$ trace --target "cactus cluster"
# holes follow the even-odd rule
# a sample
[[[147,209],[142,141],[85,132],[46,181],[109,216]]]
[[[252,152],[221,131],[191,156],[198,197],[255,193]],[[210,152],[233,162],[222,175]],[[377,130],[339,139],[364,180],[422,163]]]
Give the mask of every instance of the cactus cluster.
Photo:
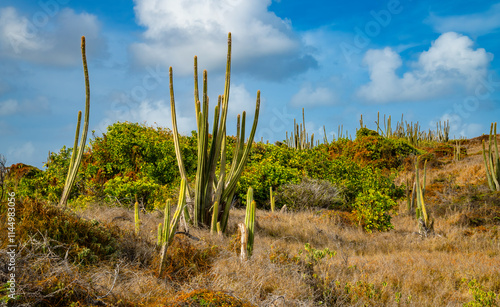
[[[305,121],[305,117],[304,108],[302,108],[302,115],[303,123],[299,125],[294,118],[294,131],[290,133],[290,137],[286,131],[286,143],[288,147],[293,148],[299,150],[306,149],[310,149],[314,147],[314,134],[312,134],[310,138],[306,130]],[[325,135],[326,137],[326,132]]]
[[[497,122],[491,124],[489,137],[488,144],[488,149],[486,151],[484,139],[482,143],[483,149],[483,156],[488,184],[491,191],[500,191],[500,160],[497,141]]]
[[[85,37],[82,35],[81,42],[81,47],[83,67],[84,71],[85,87],[86,100],[85,105],[84,125],[81,134],[81,139],[80,136],[80,129],[82,113],[80,110],[78,113],[77,120],[77,124],[73,149],[67,176],[61,198],[59,204],[61,206],[66,206],[70,193],[75,181],[76,177],[83,155],[85,147],[89,123],[90,99],[90,94],[89,77],[86,56],[86,50]],[[78,145],[79,138],[80,138],[80,144]]]
[[[192,222],[194,226],[205,225],[214,228],[218,222],[222,231],[226,229],[229,213],[237,183],[248,159],[253,142],[257,126],[260,106],[260,91],[257,92],[255,115],[251,131],[245,146],[245,133],[246,111],[237,117],[237,140],[232,163],[229,170],[226,170],[226,123],[228,108],[230,84],[231,56],[231,33],[229,33],[224,94],[218,97],[218,102],[215,108],[212,133],[209,134],[208,116],[209,100],[207,93],[207,71],[203,71],[203,92],[201,102],[199,97],[197,57],[194,58],[194,95],[197,125],[197,131],[198,151],[196,180],[193,194],[188,188],[186,191],[187,201],[192,204]],[[171,66],[169,70],[170,78],[170,89],[172,124],[175,150],[181,177],[187,181],[187,177],[182,158],[179,141],[176,118],[175,103],[173,87],[173,74]],[[184,214],[189,219],[188,211],[184,210]],[[221,166],[217,173],[217,165]]]
[[[375,123],[377,126],[377,131],[381,136],[389,138],[402,138],[407,140],[411,144],[415,146],[419,144],[420,141],[429,141],[448,142],[449,138],[449,131],[450,129],[449,120],[436,123],[436,130],[421,131],[421,128],[418,122],[415,123],[411,122],[409,123],[403,119],[403,114],[401,118],[401,121],[396,123],[396,129],[392,130],[392,125],[391,116],[386,117],[384,114],[383,123],[380,120],[380,114],[378,111]],[[363,120],[361,115],[360,125],[363,129]]]

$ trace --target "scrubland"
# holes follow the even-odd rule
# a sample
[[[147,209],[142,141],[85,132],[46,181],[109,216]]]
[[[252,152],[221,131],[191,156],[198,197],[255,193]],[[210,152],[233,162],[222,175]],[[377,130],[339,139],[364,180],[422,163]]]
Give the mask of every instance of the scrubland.
[[[227,234],[213,236],[208,229],[188,228],[189,235],[177,234],[167,253],[167,267],[162,277],[157,274],[159,250],[156,246],[156,226],[164,219],[161,210],[144,211],[140,214],[141,228],[139,235],[134,235],[134,216],[132,210],[107,204],[89,203],[82,207],[66,210],[31,199],[17,203],[19,251],[17,265],[18,300],[3,299],[4,305],[19,306],[243,306],[463,306],[495,306],[499,304],[500,282],[500,194],[489,190],[487,186],[480,142],[471,139],[464,144],[468,154],[458,161],[449,156],[435,155],[427,169],[426,205],[435,220],[434,232],[426,237],[420,235],[414,213],[408,211],[405,198],[398,199],[398,205],[391,211],[393,230],[367,232],[360,226],[353,212],[315,208],[294,211],[272,212],[266,208],[257,210],[254,253],[250,259],[242,262],[239,256],[240,240],[236,225],[244,220],[245,208],[236,208],[231,211]],[[412,176],[412,167],[401,169],[394,181],[398,186]],[[2,283],[6,282],[6,236],[2,233]]]

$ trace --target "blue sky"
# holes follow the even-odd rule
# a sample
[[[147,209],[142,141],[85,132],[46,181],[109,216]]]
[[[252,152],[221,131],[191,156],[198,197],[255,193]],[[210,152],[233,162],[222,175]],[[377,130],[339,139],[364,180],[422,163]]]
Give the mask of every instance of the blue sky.
[[[234,133],[236,115],[246,109],[252,119],[257,89],[261,91],[262,102],[257,137],[272,141],[284,140],[286,131],[292,131],[294,118],[301,119],[301,109],[305,108],[307,131],[322,140],[324,124],[330,141],[341,125],[352,135],[358,127],[361,113],[368,128],[374,128],[377,113],[391,115],[394,123],[403,113],[405,120],[419,122],[424,129],[434,128],[437,121],[450,119],[452,136],[474,137],[489,132],[490,123],[498,120],[500,113],[500,1],[429,1],[425,0],[353,1],[334,1],[264,0],[117,0],[113,1],[41,0],[1,0],[0,6],[0,153],[6,157],[8,165],[20,162],[42,167],[48,153],[73,144],[77,113],[84,108],[84,84],[80,50],[80,36],[86,35],[91,89],[90,129],[100,136],[109,124],[126,121],[171,127],[168,87],[168,67],[173,66],[179,130],[185,134],[195,129],[192,76],[193,56],[198,55],[199,69],[208,69],[208,83],[212,106],[223,90],[227,32],[233,32],[233,57],[228,132]]]

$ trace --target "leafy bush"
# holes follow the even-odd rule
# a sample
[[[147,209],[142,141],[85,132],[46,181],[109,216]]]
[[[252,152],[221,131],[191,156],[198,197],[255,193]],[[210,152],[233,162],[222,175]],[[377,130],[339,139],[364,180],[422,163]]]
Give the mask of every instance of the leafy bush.
[[[470,307],[491,306],[498,306],[497,294],[492,291],[487,292],[483,290],[483,286],[478,283],[474,278],[468,283],[469,291],[473,296],[474,300],[463,305],[466,307]],[[465,281],[467,280],[462,280]]]
[[[371,189],[366,192],[361,193],[354,204],[354,211],[361,226],[368,232],[372,232],[372,230],[386,231],[395,227],[391,223],[391,217],[389,213],[396,205],[396,202],[391,199],[390,197],[372,189]]]
[[[357,130],[356,135],[356,140],[365,136],[379,136],[379,134],[377,131],[368,129],[364,127]]]
[[[344,157],[354,160],[354,161],[363,165],[368,165],[383,169],[391,169],[401,167],[406,156],[417,154],[422,152],[411,145],[404,139],[390,139],[379,136],[361,135],[354,141],[345,139],[341,139],[336,142],[332,142],[329,146],[328,151],[333,158]]]
[[[126,176],[122,177],[118,176],[106,182],[104,186],[104,192],[108,195],[117,199],[121,202],[125,201],[128,204],[132,205],[136,198],[144,204],[147,204],[149,199],[153,194],[157,190],[161,187],[149,178],[145,177],[134,180],[134,179]]]
[[[295,211],[303,209],[320,208],[325,208],[332,209],[336,207],[341,206],[343,202],[340,189],[331,184],[329,181],[324,180],[304,178],[301,183],[296,184],[292,183],[280,187],[276,196],[276,203],[280,206],[286,205],[288,209]]]

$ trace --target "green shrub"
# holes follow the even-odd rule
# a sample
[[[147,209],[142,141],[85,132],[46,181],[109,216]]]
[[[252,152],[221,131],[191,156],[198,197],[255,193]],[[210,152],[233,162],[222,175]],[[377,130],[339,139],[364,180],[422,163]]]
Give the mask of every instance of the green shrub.
[[[364,127],[358,130],[357,129],[356,136],[356,140],[365,136],[379,136],[379,134],[377,131],[368,129]]]
[[[389,211],[396,207],[396,203],[390,197],[372,189],[371,189],[366,192],[361,193],[357,198],[354,204],[354,211],[358,220],[360,225],[368,232],[372,232],[372,230],[386,231],[395,227],[391,223],[391,218]]]
[[[497,298],[499,296],[492,291],[487,292],[483,290],[483,286],[478,283],[474,278],[468,283],[469,291],[473,296],[473,300],[463,305],[466,307],[495,306],[499,306]]]
[[[144,204],[152,203],[151,197],[155,191],[159,189],[161,185],[159,185],[149,178],[145,177],[134,180],[134,179],[127,176],[123,177],[118,176],[106,182],[104,186],[104,192],[108,195],[120,201],[130,205],[134,202],[136,197],[140,201]]]
[[[301,183],[289,183],[279,188],[276,197],[276,202],[279,207],[286,205],[288,209],[295,211],[316,208],[322,208],[331,209],[340,207],[343,203],[340,189],[333,185],[327,180],[312,179],[304,178]]]

